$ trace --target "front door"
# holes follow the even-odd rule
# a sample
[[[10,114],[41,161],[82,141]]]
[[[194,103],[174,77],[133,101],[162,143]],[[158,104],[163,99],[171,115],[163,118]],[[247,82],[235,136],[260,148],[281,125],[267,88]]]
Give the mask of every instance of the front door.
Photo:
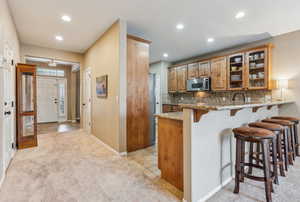
[[[58,83],[56,78],[46,77],[37,77],[37,121],[38,123],[42,123],[57,122],[58,120],[58,106],[59,102],[58,97]]]

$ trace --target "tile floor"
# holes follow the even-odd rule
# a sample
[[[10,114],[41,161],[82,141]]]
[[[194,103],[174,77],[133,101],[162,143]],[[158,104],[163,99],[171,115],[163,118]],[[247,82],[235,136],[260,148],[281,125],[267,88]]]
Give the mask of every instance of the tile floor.
[[[46,134],[60,132],[67,132],[79,129],[80,127],[80,123],[78,122],[74,123],[70,122],[64,122],[60,123],[56,122],[54,123],[41,123],[37,124],[37,133],[38,135],[42,134]]]
[[[129,153],[127,157],[129,161],[130,160],[133,161],[139,164],[144,171],[144,174],[151,178],[153,181],[155,183],[164,189],[168,190],[170,192],[175,195],[178,199],[182,199],[183,197],[183,192],[182,192],[172,185],[170,184],[166,181],[160,178],[161,173],[159,169],[158,168],[157,145],[141,150]]]

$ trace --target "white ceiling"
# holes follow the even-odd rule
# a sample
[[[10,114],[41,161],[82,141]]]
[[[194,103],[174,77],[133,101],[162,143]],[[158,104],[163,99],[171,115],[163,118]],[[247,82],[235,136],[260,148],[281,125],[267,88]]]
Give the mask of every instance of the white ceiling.
[[[101,0],[8,0],[22,43],[77,52],[84,52],[116,19],[121,18],[127,21],[129,33],[142,36],[152,41],[150,56],[152,62],[161,60],[164,52],[169,54],[168,60],[173,61],[241,44],[300,29],[300,0],[253,0],[249,1],[233,0],[121,0],[111,0],[107,1]],[[72,23],[63,23],[59,17],[64,14],[72,16]],[[235,14],[240,10],[245,11],[246,15],[243,19],[235,20]],[[186,27],[181,31],[176,31],[176,23],[183,23]],[[64,42],[57,42],[53,37],[58,34],[64,37]],[[215,37],[215,42],[208,44],[207,37]]]

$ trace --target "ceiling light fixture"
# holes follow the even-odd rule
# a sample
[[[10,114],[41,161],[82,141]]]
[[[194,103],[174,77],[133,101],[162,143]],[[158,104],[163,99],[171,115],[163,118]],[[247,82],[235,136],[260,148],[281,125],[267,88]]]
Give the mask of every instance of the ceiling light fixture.
[[[62,20],[66,22],[70,22],[71,21],[71,17],[67,15],[63,15],[61,18]]]
[[[55,39],[59,41],[63,41],[64,40],[62,36],[58,35],[54,37],[56,38]]]
[[[214,38],[209,38],[208,37],[207,42],[214,42]]]
[[[164,52],[163,57],[167,58],[169,56],[166,52],[165,54]]]
[[[235,15],[236,20],[237,19],[240,19],[244,17],[245,16],[245,12],[241,11],[239,12]]]
[[[181,30],[184,29],[184,25],[180,23],[181,24],[177,24],[176,26],[177,30]]]

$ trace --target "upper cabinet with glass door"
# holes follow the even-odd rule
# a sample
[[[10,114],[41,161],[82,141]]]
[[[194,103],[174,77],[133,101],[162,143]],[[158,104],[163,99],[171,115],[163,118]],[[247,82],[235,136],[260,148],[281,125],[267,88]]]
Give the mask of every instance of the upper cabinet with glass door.
[[[244,69],[244,53],[239,53],[232,55],[228,56],[228,60],[227,73],[229,78],[228,79],[228,89],[231,90],[241,90],[245,88]]]
[[[258,48],[247,52],[246,55],[246,60],[247,78],[246,85],[248,89],[267,89],[269,88],[270,70],[270,63],[271,45],[267,45],[264,47]]]

